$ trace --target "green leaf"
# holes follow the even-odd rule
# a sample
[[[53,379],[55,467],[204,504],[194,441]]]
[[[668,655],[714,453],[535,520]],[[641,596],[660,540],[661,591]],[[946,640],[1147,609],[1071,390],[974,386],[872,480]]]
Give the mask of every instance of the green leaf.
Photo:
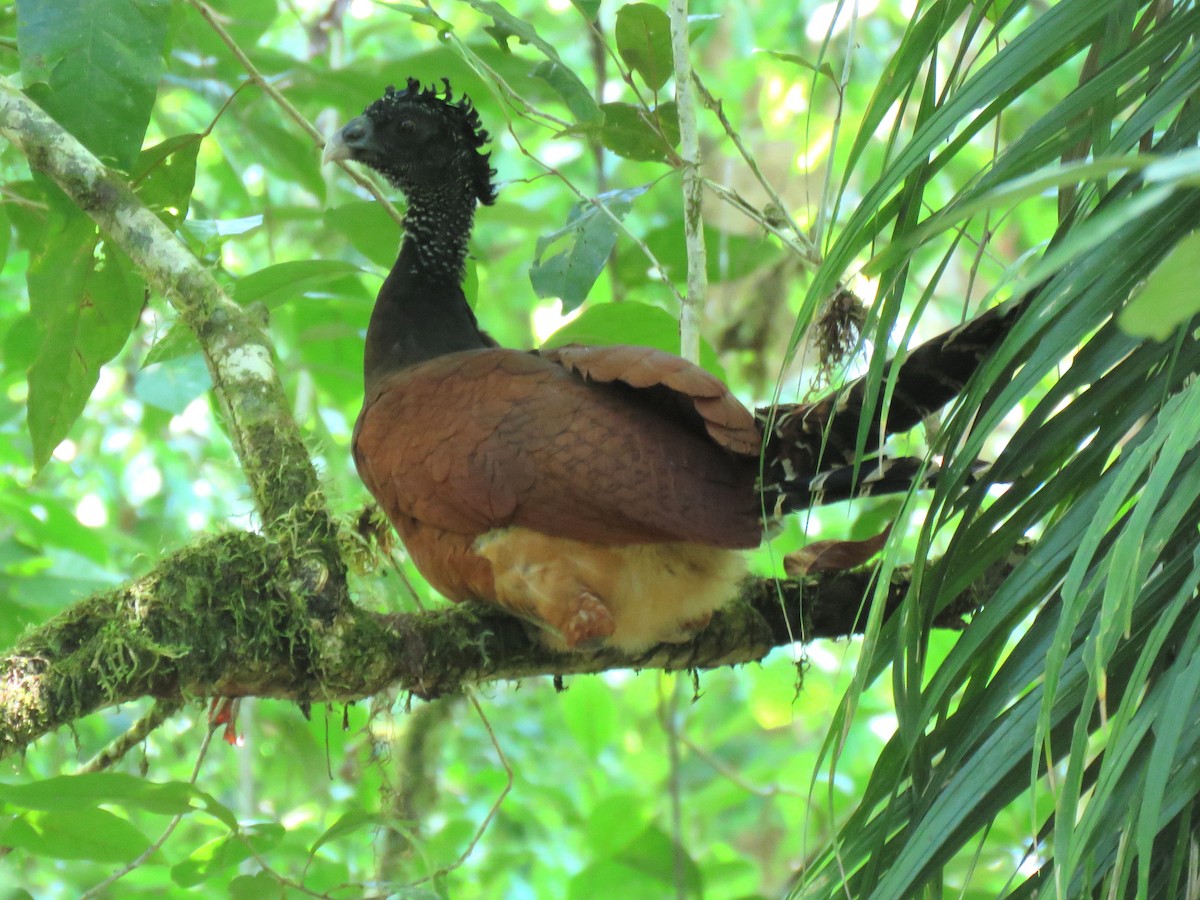
[[[1131,335],[1166,340],[1178,325],[1190,319],[1200,311],[1200,231],[1192,233],[1178,243],[1151,274],[1141,288],[1121,311],[1117,321],[1121,328]]]
[[[186,134],[170,138],[140,153],[131,173],[131,182],[138,197],[170,227],[174,228],[186,217],[195,181],[197,159],[203,136],[198,134]]]
[[[290,896],[291,891],[276,878],[266,872],[259,872],[253,875],[240,875],[229,881],[228,890],[230,900],[265,900],[265,898],[284,898]]]
[[[255,231],[263,225],[263,217],[260,213],[248,216],[228,219],[188,219],[185,224],[185,229],[198,240],[206,244],[206,248],[218,244],[228,239],[249,234]]]
[[[580,678],[572,681],[563,701],[563,714],[569,731],[588,758],[598,758],[606,749],[615,743],[618,724],[617,708],[610,689],[600,678]]]
[[[811,62],[805,57],[794,53],[772,50],[762,50],[767,55],[809,70],[825,77],[836,85],[838,81],[837,76],[829,62],[818,64]]]
[[[80,415],[98,379],[99,369],[119,352],[136,324],[144,301],[144,284],[120,253],[106,245],[102,259],[97,260],[98,233],[90,219],[76,211],[67,211],[50,229],[44,251],[32,260],[27,276],[31,311],[45,331],[39,353],[30,368],[27,421],[33,444],[35,465],[40,469]]]
[[[191,887],[209,880],[250,857],[252,848],[260,854],[268,853],[286,834],[286,829],[275,823],[263,823],[244,828],[240,834],[232,834],[207,842],[191,853],[187,859],[171,868],[171,879],[181,887]]]
[[[381,204],[371,201],[352,201],[326,210],[325,221],[349,240],[356,250],[381,267],[390,268],[396,259],[401,236],[400,229]]]
[[[571,879],[568,895],[571,899],[580,898],[620,896],[626,900],[663,897],[671,886],[681,887],[684,897],[701,897],[703,893],[699,868],[683,848],[676,848],[669,836],[656,826],[650,825],[627,840],[619,852],[588,867]],[[676,865],[682,875],[682,884],[677,883]]]
[[[700,896],[702,892],[700,874],[695,862],[683,847],[679,846],[659,827],[652,825],[645,829],[614,858],[618,861],[650,877],[656,878],[665,883],[675,883],[678,863],[683,875],[682,886],[688,896]]]
[[[4,844],[38,855],[56,859],[78,859],[109,863],[125,863],[135,858],[151,847],[151,841],[125,819],[98,807],[67,811],[33,811],[16,818],[1,836]]]
[[[547,339],[543,346],[550,349],[571,344],[599,346],[625,344],[651,347],[675,354],[680,353],[680,341],[677,321],[662,309],[635,301],[593,304],[574,320],[558,330]],[[700,366],[724,381],[724,373],[710,344],[701,339]]]
[[[313,259],[290,261],[270,266],[241,278],[235,286],[232,295],[238,303],[245,305],[255,302],[263,303],[270,308],[303,295],[330,282],[360,273],[361,269],[353,264],[338,260]]]
[[[279,14],[280,8],[276,0],[206,0],[207,5],[215,11],[225,30],[241,48],[254,48]],[[173,4],[177,9],[172,50],[187,49],[214,60],[228,59],[229,50],[216,33],[189,4]]]
[[[366,827],[380,824],[381,819],[378,814],[368,812],[362,809],[352,809],[345,813],[314,842],[309,852],[310,861],[322,846],[327,843]]]
[[[595,21],[598,15],[600,6],[600,0],[571,0],[573,6],[590,22]]]
[[[5,520],[16,543],[39,548],[56,547],[77,554],[88,562],[103,567],[109,566],[109,546],[102,535],[80,523],[69,506],[47,495],[34,495],[26,494],[18,499],[14,496],[5,497],[0,494],[0,519]],[[35,500],[39,508],[36,516],[29,507],[29,500]]]
[[[206,808],[215,803],[212,798],[185,782],[154,782],[122,773],[101,772],[54,777],[26,784],[0,784],[0,800],[14,806],[43,811],[67,811],[109,803],[135,808],[162,815],[179,815],[195,808],[194,801],[199,799]]]
[[[134,394],[142,401],[175,415],[182,414],[190,403],[208,391],[212,385],[211,376],[202,356],[198,353],[194,353],[151,365],[144,365],[134,385]]]
[[[191,355],[201,353],[201,347],[192,330],[183,323],[177,320],[168,327],[165,334],[152,345],[143,362],[143,368]]]
[[[643,161],[666,161],[674,156],[673,149],[677,147],[680,139],[677,109],[673,101],[668,101],[649,111],[635,105],[623,103],[606,103],[601,106],[604,116],[604,123],[601,130],[601,141],[606,148],[627,159]]]
[[[389,5],[392,10],[406,14],[416,23],[433,29],[440,34],[448,34],[454,30],[453,24],[439,16],[431,10],[420,7],[403,4]]]
[[[18,19],[17,33],[22,75],[31,97],[96,155],[126,171],[134,164],[145,133],[161,75],[172,4],[167,0],[21,0],[17,3]]]
[[[467,0],[468,4],[480,12],[492,18],[494,25],[484,29],[496,40],[498,46],[505,51],[509,50],[507,42],[509,37],[516,37],[521,43],[534,46],[550,59],[556,62],[561,62],[560,56],[552,44],[540,37],[535,28],[526,21],[519,19],[499,4],[488,0]]]
[[[604,116],[591,93],[575,73],[558,61],[542,61],[529,74],[545,81],[563,100],[577,122],[585,126],[596,126],[602,124]]]
[[[4,269],[4,264],[7,259],[11,241],[12,229],[7,212],[4,206],[0,206],[0,271]]]
[[[650,825],[651,812],[648,808],[644,795],[623,793],[607,797],[597,803],[593,808],[586,827],[586,845],[597,859],[617,856],[635,836]],[[572,682],[572,691],[581,682]]]
[[[673,75],[673,63],[669,17],[661,9],[648,3],[632,3],[619,8],[616,16],[615,35],[618,52],[627,65],[639,74],[648,87],[657,93]]]
[[[617,228],[613,218],[623,219],[630,209],[634,200],[648,188],[642,186],[632,189],[610,192],[597,198],[595,204],[582,201],[571,208],[564,227],[539,238],[529,276],[538,297],[559,297],[565,313],[581,305],[603,269],[617,240]],[[544,257],[549,248],[563,239],[568,239],[568,247],[548,258]]]
[[[777,261],[781,254],[778,243],[760,233],[741,234],[722,231],[715,227],[705,225],[704,236],[707,253],[707,276],[710,283],[731,282],[763,270]],[[653,254],[661,271],[678,283],[682,283],[687,273],[687,251],[685,238],[679,221],[675,220],[641,234],[642,241]],[[647,260],[641,253],[621,253],[617,261],[616,276],[623,285],[631,286],[655,281],[655,276],[648,271]]]
[[[657,879],[648,879],[644,873],[632,866],[610,859],[592,864],[572,877],[568,883],[567,900],[591,900],[598,897],[619,897],[623,900],[660,900],[664,897],[675,896],[670,881],[664,882]]]

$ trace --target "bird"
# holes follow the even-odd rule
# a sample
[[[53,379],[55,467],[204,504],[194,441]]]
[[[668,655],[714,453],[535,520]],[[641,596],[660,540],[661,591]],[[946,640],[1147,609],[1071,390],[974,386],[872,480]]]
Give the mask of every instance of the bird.
[[[495,171],[484,148],[490,139],[470,98],[408,78],[403,88],[392,87],[328,139],[322,161],[357,161],[382,175],[407,201],[400,254],[379,291],[365,335],[363,404],[351,437],[357,472],[398,533],[411,560],[431,585],[450,600],[493,603],[531,624],[542,642],[554,650],[584,652],[608,648],[631,654],[693,638],[736,593],[746,573],[743,551],[758,546],[781,515],[868,492],[906,490],[920,473],[920,461],[874,457],[886,435],[906,431],[954,397],[1018,315],[1020,305],[999,306],[911,351],[898,374],[889,411],[876,409],[864,443],[859,437],[866,382],[862,378],[814,402],[750,410],[715,376],[673,354],[641,346],[577,346],[530,352],[501,346],[481,328],[463,290],[464,268],[476,210],[496,203]]]

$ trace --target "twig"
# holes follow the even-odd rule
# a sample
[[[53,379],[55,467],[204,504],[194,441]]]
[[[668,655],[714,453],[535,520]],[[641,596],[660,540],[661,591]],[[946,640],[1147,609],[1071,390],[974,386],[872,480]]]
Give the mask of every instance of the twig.
[[[179,813],[173,817],[161,836],[148,848],[135,859],[81,895],[79,900],[86,900],[100,895],[105,889],[141,866],[159,851],[182,820],[185,813]],[[188,784],[195,784],[202,764],[205,758],[217,725],[209,724],[198,753],[196,762]]]
[[[856,0],[852,6],[850,23],[847,35],[847,46],[841,79],[837,84],[838,99],[836,112],[833,118],[828,155],[830,160],[834,160],[842,124],[842,116],[845,99],[845,92],[850,80],[850,75],[855,46],[855,34],[858,16],[858,6]],[[822,236],[827,226],[827,218],[831,211],[833,190],[833,165],[829,165],[826,170],[821,199],[818,203],[816,221],[814,226],[812,243],[819,247],[823,242]],[[826,44],[830,38],[837,19],[836,15],[829,25],[830,30],[827,34]],[[814,74],[814,82],[819,76]]]
[[[703,181],[699,171],[700,153],[688,40],[688,0],[670,0],[669,11],[676,100],[680,130],[680,155],[682,166],[684,229],[688,265],[686,298],[680,309],[680,325],[681,357],[695,363],[699,361],[700,337],[699,323],[707,301],[707,254],[704,237],[702,206],[703,196]]]
[[[172,231],[134,195],[124,180],[109,169],[8,80],[0,77],[0,133],[23,152],[32,168],[46,174],[105,231],[106,238],[121,248],[155,288],[161,291],[198,338],[230,436],[265,527],[271,529],[295,507],[320,494],[320,486],[273,364],[271,343],[260,323],[226,295],[210,272],[188,250]],[[289,471],[291,491],[280,491],[278,472]],[[341,566],[334,551],[326,557],[326,568]],[[309,503],[305,508],[317,516],[320,504]]]
[[[399,737],[394,736],[394,720],[379,730],[368,728],[377,747],[376,758],[384,752],[394,765],[394,775],[381,787],[382,803],[387,811],[387,821],[377,853],[378,878],[381,883],[390,883],[398,880],[400,864],[418,849],[423,823],[434,805],[438,791],[438,758],[441,730],[451,720],[464,693],[420,705],[407,711]]]
[[[727,780],[748,793],[764,799],[772,799],[779,796],[785,796],[801,798],[808,795],[804,792],[791,790],[773,785],[766,787],[760,787],[747,781],[736,768],[732,767],[692,740],[683,729],[678,732],[678,739],[686,748]]]
[[[187,0],[206,21],[244,69],[252,82],[267,94],[313,141],[316,147],[323,148],[325,144],[325,136],[265,78],[221,23],[219,14],[202,0]],[[340,160],[337,164],[358,184],[371,194],[397,223],[403,227],[403,216],[390,201],[377,183]]]
[[[467,847],[455,862],[409,884],[408,887],[414,887],[442,877],[464,864],[476,847],[513,787],[514,781],[513,771],[501,747],[493,729],[474,692],[468,690],[467,697],[479,716],[495,750],[499,761],[506,774],[506,784],[482,821]]]
[[[146,739],[149,734],[161,725],[181,708],[182,702],[177,699],[156,701],[149,711],[134,725],[80,769],[81,773],[99,772],[116,764],[131,749]]]
[[[670,690],[666,697],[661,694],[665,675],[661,672],[658,679],[659,691],[658,709],[660,724],[667,739],[669,771],[668,782],[671,816],[673,879],[677,900],[684,900],[687,896],[683,849],[684,845],[683,836],[681,761],[679,749],[681,729],[678,722],[679,706],[682,688],[682,681],[678,674],[671,678]]]
[[[820,265],[820,259],[807,242],[801,243],[792,235],[782,229],[773,221],[734,190],[712,179],[704,178],[704,185],[719,198],[760,225],[763,229],[778,238],[787,248],[808,265],[814,267]]]
[[[768,196],[772,205],[787,224],[793,235],[792,240],[804,249],[800,256],[808,265],[817,266],[821,261],[819,250],[811,244],[791,215],[785,202],[765,176],[755,159],[726,115],[722,102],[712,95],[698,74],[693,72],[692,77],[700,99],[704,106],[716,116],[727,136],[734,145],[745,163]],[[770,221],[764,217],[764,226]]]
[[[526,147],[513,126],[513,120],[506,115],[506,127],[520,152],[545,172],[561,181],[579,200],[596,208],[612,222],[615,228],[641,251],[661,282],[672,294],[681,306],[685,303],[683,296],[668,276],[666,269],[645,242],[634,233],[604,204],[580,191],[571,181],[556,168],[544,162]],[[564,127],[568,124],[540,110],[522,97],[496,72],[481,59],[453,33],[451,39],[464,61],[484,80],[494,85],[503,99],[521,115],[556,123]],[[668,172],[651,184],[668,176]]]

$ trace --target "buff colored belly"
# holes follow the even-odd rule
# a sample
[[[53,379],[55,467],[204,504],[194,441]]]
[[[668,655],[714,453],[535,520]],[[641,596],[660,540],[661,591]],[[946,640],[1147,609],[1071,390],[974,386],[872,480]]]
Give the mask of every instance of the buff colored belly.
[[[688,543],[673,543],[609,546],[544,535],[524,528],[501,528],[476,538],[433,528],[406,516],[393,519],[412,559],[432,586],[454,601],[474,600],[495,603],[539,627],[544,643],[555,648],[585,649],[608,646],[635,653],[661,642],[684,642],[707,624],[713,612],[734,597],[746,570],[741,552]]]
[[[489,533],[476,540],[475,550],[491,563],[496,602],[547,629],[546,643],[558,647],[612,646],[634,653],[658,643],[686,641],[707,624],[713,612],[731,599],[746,571],[741,552],[688,543],[644,544],[612,547],[548,536],[522,528],[509,528]]]

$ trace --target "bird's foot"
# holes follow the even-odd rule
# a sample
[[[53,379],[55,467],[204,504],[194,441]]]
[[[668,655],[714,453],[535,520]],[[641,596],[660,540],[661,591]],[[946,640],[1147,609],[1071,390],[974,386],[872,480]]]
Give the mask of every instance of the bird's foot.
[[[578,593],[573,602],[559,604],[553,611],[558,621],[547,621],[558,632],[569,649],[595,649],[602,645],[614,632],[615,622],[609,609],[596,595],[585,589]]]

